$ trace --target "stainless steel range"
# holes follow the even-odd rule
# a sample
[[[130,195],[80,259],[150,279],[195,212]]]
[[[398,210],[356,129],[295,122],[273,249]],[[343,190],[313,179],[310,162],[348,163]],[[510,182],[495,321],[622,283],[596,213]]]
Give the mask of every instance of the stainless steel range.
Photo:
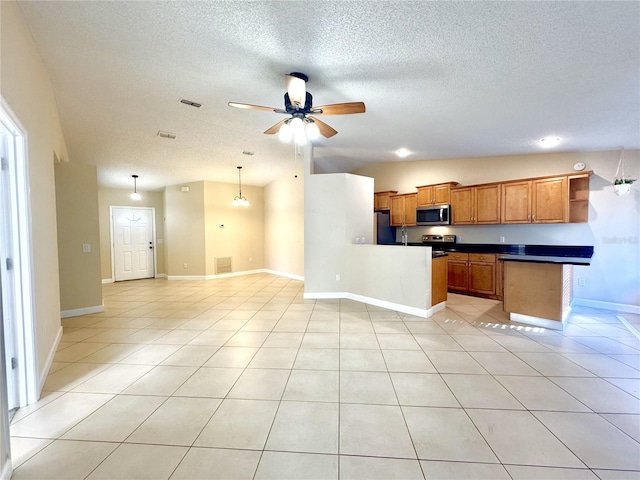
[[[422,235],[422,243],[426,245],[430,245],[434,251],[443,250],[447,247],[454,246],[457,240],[456,235]]]

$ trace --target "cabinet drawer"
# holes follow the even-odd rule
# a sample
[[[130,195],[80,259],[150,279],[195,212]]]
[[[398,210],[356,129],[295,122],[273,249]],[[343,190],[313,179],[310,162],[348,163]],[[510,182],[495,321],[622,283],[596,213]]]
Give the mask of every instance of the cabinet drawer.
[[[469,254],[469,262],[474,262],[495,263],[496,259],[496,255],[494,254],[480,254],[474,253],[476,254]]]
[[[469,259],[469,254],[465,253],[449,253],[448,260],[451,261],[462,261],[467,262]]]

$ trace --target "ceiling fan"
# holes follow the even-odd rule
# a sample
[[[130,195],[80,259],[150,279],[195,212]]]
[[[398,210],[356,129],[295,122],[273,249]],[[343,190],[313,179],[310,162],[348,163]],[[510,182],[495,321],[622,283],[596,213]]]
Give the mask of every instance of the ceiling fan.
[[[282,120],[266,130],[265,134],[278,134],[281,141],[288,142],[293,139],[297,144],[303,145],[309,139],[314,139],[320,135],[329,138],[338,133],[335,129],[314,116],[319,115],[338,115],[364,113],[366,105],[362,102],[351,102],[319,106],[313,106],[312,94],[306,90],[305,84],[308,80],[308,76],[299,72],[293,72],[285,76],[287,91],[284,95],[284,109],[278,108],[231,102],[227,103],[230,107],[268,111],[289,115],[289,118]]]

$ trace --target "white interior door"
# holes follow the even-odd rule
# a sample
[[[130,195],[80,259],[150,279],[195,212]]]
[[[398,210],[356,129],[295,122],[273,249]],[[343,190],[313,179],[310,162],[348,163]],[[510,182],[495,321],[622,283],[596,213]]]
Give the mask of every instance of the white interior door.
[[[11,186],[12,186],[10,169],[13,164],[13,143],[8,132],[0,131],[0,155],[1,161],[0,184],[0,305],[2,312],[4,353],[5,359],[4,363],[6,370],[8,410],[19,407],[19,396],[17,371],[16,336],[15,330],[17,318],[15,299],[15,268],[16,256],[14,250],[15,243],[13,227],[14,221],[13,217],[16,211],[12,202]]]
[[[153,278],[155,274],[154,261],[154,219],[155,213],[153,208],[117,207],[111,207],[111,216],[113,247],[114,281],[148,278]]]

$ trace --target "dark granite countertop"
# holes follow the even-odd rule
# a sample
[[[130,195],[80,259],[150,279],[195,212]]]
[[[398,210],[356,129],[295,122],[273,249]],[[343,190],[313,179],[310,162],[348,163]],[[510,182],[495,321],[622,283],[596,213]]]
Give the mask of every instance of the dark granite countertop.
[[[432,246],[434,251],[454,252],[465,253],[489,253],[502,255],[519,256],[565,257],[571,257],[579,259],[589,259],[593,256],[594,250],[593,246],[546,245],[505,244],[482,244],[458,243],[458,244],[446,246]],[[420,242],[410,242],[407,246],[430,246]]]
[[[565,264],[589,266],[591,263],[591,259],[583,257],[555,256],[531,255],[498,255],[498,261],[512,261],[519,262],[542,263]]]

